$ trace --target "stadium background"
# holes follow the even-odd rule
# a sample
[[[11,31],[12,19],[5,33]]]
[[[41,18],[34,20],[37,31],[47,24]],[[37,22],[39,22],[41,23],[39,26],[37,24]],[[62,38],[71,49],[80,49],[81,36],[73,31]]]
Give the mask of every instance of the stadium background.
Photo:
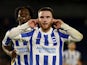
[[[77,43],[77,47],[76,49],[80,51],[82,54],[82,59],[83,65],[87,65],[87,4],[86,0],[34,0],[36,1],[32,0],[6,0],[8,1],[4,0],[0,0],[0,65],[10,65],[10,57],[6,55],[3,51],[1,47],[2,43],[1,42],[7,30],[12,28],[13,27],[18,25],[18,24],[15,19],[14,13],[15,9],[16,8],[20,6],[31,6],[34,10],[34,14],[33,18],[37,18],[37,12],[39,8],[47,6],[53,8],[54,12],[55,18],[59,18],[63,20],[66,23],[80,31],[84,36],[83,40],[82,41]],[[64,49],[68,48],[66,46],[66,45],[66,43]]]

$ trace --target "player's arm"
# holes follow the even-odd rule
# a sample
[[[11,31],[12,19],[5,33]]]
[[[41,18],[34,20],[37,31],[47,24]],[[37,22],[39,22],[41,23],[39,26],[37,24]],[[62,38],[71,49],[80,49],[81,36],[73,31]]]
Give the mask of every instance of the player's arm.
[[[54,20],[59,23],[56,23],[55,28],[58,28],[56,29],[60,28],[66,31],[69,36],[69,40],[76,41],[81,41],[83,38],[83,36],[79,31],[72,27],[62,21],[63,20],[57,19],[59,20]]]
[[[11,44],[10,46],[11,40],[8,36],[9,32],[10,31],[8,31],[5,36],[2,42],[2,48],[6,54],[13,58],[16,57],[16,53],[15,50],[11,50]]]
[[[20,34],[24,32],[25,29],[26,31],[27,27],[28,29],[29,27],[31,32],[33,27],[33,30],[36,26],[36,21],[35,23],[36,19],[32,19],[30,20],[26,23],[21,25],[21,26],[16,27],[11,30],[10,30],[9,34],[10,33],[9,37],[12,38],[13,38]]]
[[[16,56],[17,55],[15,50],[10,50],[10,46],[6,46],[2,45],[2,47],[5,53],[10,56],[10,57],[15,58]]]
[[[69,39],[73,41],[81,41],[83,39],[83,35],[77,30],[70,26],[64,23],[61,25],[61,29],[62,27],[65,31],[66,29],[66,31],[69,35]]]

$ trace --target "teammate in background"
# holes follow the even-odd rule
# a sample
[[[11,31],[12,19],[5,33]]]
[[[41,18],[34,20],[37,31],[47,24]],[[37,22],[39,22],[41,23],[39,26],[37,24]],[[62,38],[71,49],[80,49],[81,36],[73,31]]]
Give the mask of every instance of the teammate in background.
[[[11,30],[7,31],[7,32],[2,42],[3,43],[2,46],[3,49],[7,54],[8,55],[12,58],[11,65],[20,65],[19,63],[21,63],[21,65],[30,65],[29,64],[29,47],[27,46],[29,46],[27,41],[24,41],[20,39],[14,38],[16,39],[12,39],[8,37],[10,36],[7,36],[11,34],[9,33],[10,31]],[[22,6],[24,7],[19,7],[15,10],[15,14],[17,21],[19,24],[17,27],[20,27],[20,25],[26,23],[30,18],[31,20],[31,18],[33,14],[33,13],[31,8],[27,6]],[[11,42],[10,44],[11,40],[13,42],[12,46],[13,46],[13,50],[9,50],[9,48],[12,48],[10,46]],[[26,32],[29,31],[29,28],[25,30],[22,32]],[[20,35],[21,34],[17,35],[20,36]],[[17,32],[12,32],[15,33]]]
[[[70,41],[69,43],[68,41],[68,49],[63,52],[63,64],[66,65],[82,65],[81,60],[81,53],[80,52],[76,50],[76,43],[74,41]]]
[[[30,50],[29,48],[30,54],[30,65],[62,65],[62,57],[63,43],[66,41],[70,41],[70,40],[74,41],[78,41],[77,42],[82,40],[83,36],[80,32],[70,26],[62,21],[63,20],[58,19],[54,19],[53,16],[53,10],[49,7],[45,7],[41,8],[38,12],[38,19],[32,19],[28,21],[28,22],[24,24],[19,27],[16,27],[9,32],[10,33],[9,38],[10,38],[14,39],[15,37],[21,33],[21,34],[20,39],[21,37],[23,41],[24,40],[29,41],[30,45],[29,44]],[[31,31],[30,31],[26,33],[22,33],[26,28],[31,28]],[[40,28],[36,29],[35,27],[37,26],[37,22],[39,24]],[[52,24],[53,26],[57,29],[52,28]],[[33,27],[33,31],[32,29]]]

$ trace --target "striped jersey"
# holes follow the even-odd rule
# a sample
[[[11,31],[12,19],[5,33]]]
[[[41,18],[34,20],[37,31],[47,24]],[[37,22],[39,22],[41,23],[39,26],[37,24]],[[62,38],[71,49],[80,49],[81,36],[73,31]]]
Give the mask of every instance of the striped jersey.
[[[70,52],[72,51],[69,50],[67,50],[63,52],[63,59],[64,63],[71,65],[77,65],[77,63],[80,58],[80,52],[75,50],[75,51]]]
[[[48,31],[50,32],[45,33],[40,30],[42,29],[37,29],[27,33],[21,34],[22,38],[28,40],[29,40],[30,45],[29,43],[30,47],[29,45],[30,49],[29,48],[30,52],[30,65],[62,65],[62,55],[63,45],[64,41],[69,39],[69,35],[68,34],[64,34],[61,32],[55,29],[52,28]],[[30,38],[27,38],[28,37]]]
[[[17,56],[15,59],[15,61],[10,64],[13,65],[29,65],[30,64],[29,60],[30,62],[29,56],[30,58],[29,52],[30,54],[29,50],[29,46],[28,43],[29,45],[28,41],[24,40],[21,40],[20,38],[21,34],[17,36],[17,39],[15,36],[15,39],[10,39],[8,35],[9,33],[9,32],[8,30],[2,42],[4,46],[9,46],[11,40],[13,42],[13,46],[12,44],[14,50],[16,50]],[[28,31],[27,29],[26,33]],[[24,30],[24,32],[25,32],[25,31]],[[19,37],[19,38],[18,39],[18,37]]]

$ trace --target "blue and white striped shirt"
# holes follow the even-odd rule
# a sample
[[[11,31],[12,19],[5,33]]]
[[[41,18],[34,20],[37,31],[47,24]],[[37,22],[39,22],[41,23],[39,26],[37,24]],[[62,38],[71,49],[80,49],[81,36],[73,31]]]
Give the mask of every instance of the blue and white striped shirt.
[[[52,27],[49,32],[45,33],[40,30],[42,29],[37,29],[27,33],[21,34],[23,39],[29,40],[30,45],[29,43],[30,47],[29,45],[30,48],[29,51],[30,49],[30,59],[29,57],[30,61],[30,65],[62,65],[62,56],[63,44],[65,39],[68,40],[69,36],[69,35],[61,33],[61,32],[55,29],[55,31]],[[30,39],[27,38],[28,36],[29,38]]]
[[[29,45],[28,41],[25,40],[21,40],[20,37],[21,35],[16,36],[20,38],[19,39],[15,38],[16,39],[10,39],[8,35],[9,35],[9,31],[8,30],[2,42],[4,46],[9,46],[11,40],[13,43],[13,49],[16,50],[17,56],[15,59],[14,63],[13,61],[11,65],[29,65],[30,63],[30,61],[29,56],[30,58],[29,52],[30,54],[29,47],[28,43]]]
[[[63,59],[64,63],[71,65],[77,65],[78,64],[78,60],[80,60],[81,54],[79,51],[75,50],[73,51],[69,50],[65,50],[63,53]]]

